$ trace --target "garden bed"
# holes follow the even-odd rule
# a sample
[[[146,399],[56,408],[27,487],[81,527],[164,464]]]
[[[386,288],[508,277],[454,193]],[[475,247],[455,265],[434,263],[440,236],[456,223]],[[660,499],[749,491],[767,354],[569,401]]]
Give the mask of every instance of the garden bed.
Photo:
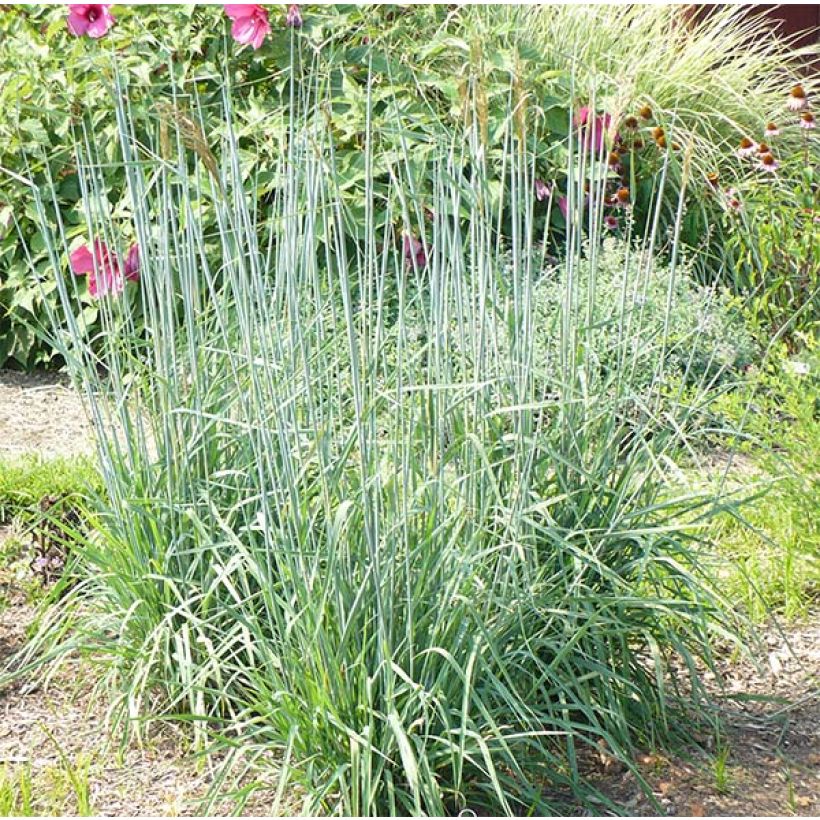
[[[816,610],[805,620],[785,627],[772,621],[762,632],[760,664],[727,652],[719,661],[725,688],[709,675],[709,692],[724,703],[725,733],[722,750],[716,749],[713,737],[701,736],[698,744],[672,755],[648,752],[639,757],[639,768],[667,815],[718,816],[816,815],[820,808],[820,614]],[[35,795],[34,808],[41,813],[77,813],[78,798],[70,773],[87,787],[92,812],[109,816],[148,815],[196,815],[213,780],[213,770],[191,752],[186,736],[167,727],[150,732],[142,744],[132,743],[121,749],[118,734],[108,732],[105,700],[94,694],[95,667],[72,658],[46,684],[33,676],[22,680],[0,693],[0,769],[6,778],[29,777]],[[10,453],[41,456],[66,455],[89,446],[91,435],[80,398],[61,377],[43,374],[26,375],[6,372],[2,377],[0,416],[6,425],[4,445]],[[36,614],[37,580],[28,569],[23,538],[22,550],[14,561],[0,560],[0,666],[25,646],[26,634]],[[656,809],[630,773],[604,755],[586,760],[590,777],[613,802],[632,814],[653,815]],[[264,816],[273,801],[272,788],[257,790],[243,813]],[[8,557],[8,542],[20,539],[11,525],[0,527],[0,555]],[[51,428],[44,431],[43,416],[52,418]],[[715,465],[725,467],[725,458],[715,455]]]
[[[9,195],[0,210],[0,364],[25,370],[61,363],[83,389],[82,402],[59,377],[0,374],[0,513],[10,668],[0,672],[10,722],[0,812],[123,810],[133,792],[151,791],[142,810],[205,813],[236,808],[352,816],[810,812],[816,807],[817,627],[820,608],[820,398],[817,87],[792,48],[741,6],[693,17],[674,6],[313,6],[136,7],[78,4],[0,14],[0,109]],[[144,776],[154,763],[164,775],[155,788]]]

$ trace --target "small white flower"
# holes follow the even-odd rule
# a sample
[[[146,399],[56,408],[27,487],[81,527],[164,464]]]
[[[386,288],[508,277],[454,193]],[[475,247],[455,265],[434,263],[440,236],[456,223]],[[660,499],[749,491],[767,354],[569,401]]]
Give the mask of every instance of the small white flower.
[[[794,375],[801,376],[809,375],[810,369],[808,363],[797,361],[789,361],[784,364],[784,369]]]

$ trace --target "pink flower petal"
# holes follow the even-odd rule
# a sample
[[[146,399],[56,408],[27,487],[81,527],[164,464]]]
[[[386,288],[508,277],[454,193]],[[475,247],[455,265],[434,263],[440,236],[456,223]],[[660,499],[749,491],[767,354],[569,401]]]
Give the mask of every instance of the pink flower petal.
[[[140,255],[139,246],[135,243],[130,248],[126,257],[124,268],[124,276],[127,281],[139,281]]]
[[[557,201],[560,210],[564,218],[567,219],[568,215],[568,199],[563,196],[559,196]]]
[[[224,9],[225,13],[230,19],[235,20],[240,18],[253,16],[260,11],[265,12],[262,6],[255,4],[224,4]]]
[[[267,21],[256,17],[256,22],[254,35],[251,41],[251,43],[254,49],[258,49],[263,44],[265,37],[270,33],[271,28]]]
[[[233,20],[231,31],[233,38],[242,45],[252,45],[254,49],[258,49],[262,44],[265,38],[271,31],[267,10],[262,6],[255,4],[226,4],[224,7],[226,15]]]
[[[120,270],[119,265],[114,262],[109,264],[97,271],[96,275],[89,277],[89,291],[92,296],[101,297],[108,295],[117,295],[123,291],[124,287],[124,279]]]
[[[76,275],[83,275],[94,272],[94,261],[91,253],[87,245],[82,245],[70,254],[69,260],[72,271]]]
[[[69,15],[67,23],[70,32],[76,36],[86,34],[95,39],[103,37],[114,23],[114,19],[109,10],[111,4],[69,4]]]
[[[86,33],[89,25],[89,21],[84,16],[71,13],[68,18],[67,23],[69,31],[76,36],[81,36]]]
[[[270,30],[270,26],[265,22],[256,17],[242,17],[236,19],[232,25],[231,33],[235,40],[241,44],[246,45],[252,45],[254,49],[258,49],[262,44],[266,35]]]
[[[114,23],[114,19],[105,8],[96,20],[91,21],[87,29],[88,36],[97,39],[105,35]]]

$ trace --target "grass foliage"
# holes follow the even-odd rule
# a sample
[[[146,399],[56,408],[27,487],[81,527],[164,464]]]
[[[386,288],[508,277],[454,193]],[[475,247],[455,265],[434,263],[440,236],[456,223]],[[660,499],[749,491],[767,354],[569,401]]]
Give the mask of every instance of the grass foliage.
[[[807,337],[809,346],[794,359],[782,354],[773,356],[764,369],[739,388],[719,397],[710,408],[717,422],[740,431],[736,444],[740,469],[730,471],[729,480],[741,486],[751,502],[716,519],[714,537],[729,560],[724,579],[726,592],[756,620],[765,620],[773,611],[790,619],[806,616],[820,599],[820,476],[816,467],[820,461],[820,363],[816,343]]]
[[[629,375],[642,360],[643,318],[631,310],[632,268],[625,263],[617,300],[600,294],[595,278],[605,183],[600,157],[569,151],[570,219],[553,336],[539,347],[533,264],[544,237],[533,228],[533,157],[514,111],[515,85],[501,139],[503,174],[490,176],[479,116],[472,118],[436,151],[430,198],[420,199],[410,153],[380,150],[368,125],[360,140],[365,177],[353,208],[323,115],[330,78],[309,67],[291,88],[292,102],[267,214],[257,211],[254,174],[233,137],[230,93],[225,95],[221,133],[193,140],[190,120],[137,140],[123,89],[114,96],[121,162],[127,179],[128,216],[143,253],[142,279],[119,299],[101,299],[102,343],[91,347],[67,261],[70,244],[48,191],[31,188],[60,297],[54,340],[89,399],[98,432],[105,494],[96,501],[92,535],[76,547],[78,581],[58,606],[58,638],[44,634],[32,648],[94,649],[124,719],[160,715],[188,722],[208,748],[233,751],[236,762],[279,752],[279,792],[298,784],[304,810],[350,814],[544,813],[578,802],[600,809],[609,804],[585,779],[584,760],[601,746],[631,767],[635,748],[672,737],[678,705],[701,693],[694,659],[709,661],[710,635],[731,628],[723,601],[700,564],[697,535],[712,511],[712,495],[683,492],[667,478],[688,438],[690,407],[656,381],[637,389]],[[89,233],[117,244],[121,217],[111,214],[99,175],[109,162],[87,132],[78,139],[77,160]],[[630,240],[647,267],[656,248],[671,257],[656,368],[661,372],[680,275],[676,239],[650,233]],[[618,368],[601,368],[593,352],[600,334],[617,341]],[[418,236],[426,258],[405,259],[404,236]],[[583,209],[583,180],[591,180],[591,206]],[[395,112],[396,136],[412,125]],[[667,675],[673,661],[691,675]]]
[[[95,461],[87,457],[45,459],[35,455],[11,458],[0,458],[0,523],[6,522],[17,516],[27,519],[34,514],[43,499],[52,498],[78,498],[86,494],[89,488],[101,488]]]
[[[587,247],[576,271],[571,271],[578,294],[570,320],[574,324],[584,324],[590,300],[592,307],[591,322],[598,329],[586,354],[590,362],[597,360],[602,370],[615,374],[629,364],[628,380],[632,389],[657,390],[659,382],[681,380],[701,387],[728,378],[737,379],[742,370],[756,359],[757,347],[743,321],[739,300],[732,300],[719,289],[697,286],[690,265],[682,263],[676,271],[659,259],[645,253],[638,253],[627,243],[608,236],[594,254]],[[533,357],[538,361],[546,362],[562,314],[566,272],[560,264],[553,268],[547,268],[539,277],[533,289],[534,317]],[[617,310],[623,315],[623,323],[612,319]]]

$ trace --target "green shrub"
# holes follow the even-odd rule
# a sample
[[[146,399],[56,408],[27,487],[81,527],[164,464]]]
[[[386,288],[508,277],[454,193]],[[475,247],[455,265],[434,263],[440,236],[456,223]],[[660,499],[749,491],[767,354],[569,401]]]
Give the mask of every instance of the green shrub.
[[[675,222],[674,206],[689,143],[693,178],[681,229],[689,246],[713,248],[710,262],[702,252],[696,257],[714,276],[723,257],[714,248],[720,237],[719,211],[706,182],[706,172],[731,167],[731,146],[773,110],[796,75],[790,50],[741,7],[719,8],[684,37],[681,6],[503,8],[347,6],[305,8],[305,26],[295,38],[297,48],[332,72],[330,111],[340,173],[351,191],[365,178],[361,147],[368,91],[362,82],[370,68],[375,138],[385,143],[385,157],[407,153],[422,212],[431,196],[426,172],[447,144],[449,128],[470,116],[472,99],[496,176],[506,152],[498,137],[504,133],[511,76],[533,145],[537,174],[567,193],[567,140],[571,116],[585,106],[612,115],[614,127],[645,103],[653,108],[653,120],[640,123],[646,148],[623,155],[621,175],[632,190],[639,223],[650,222],[659,171],[665,176],[661,226]],[[262,213],[270,206],[275,180],[265,168],[279,155],[288,120],[291,33],[272,9],[273,34],[258,52],[236,51],[220,8],[173,6],[116,7],[117,26],[101,41],[70,37],[65,28],[65,7],[10,6],[0,17],[0,166],[52,188],[65,217],[70,240],[83,234],[86,218],[73,155],[73,135],[84,114],[91,114],[90,134],[100,147],[117,143],[113,127],[95,112],[94,101],[107,95],[111,77],[105,60],[115,50],[128,86],[134,124],[151,132],[170,118],[181,118],[195,103],[187,94],[170,105],[167,83],[193,80],[207,139],[218,137],[220,84],[212,79],[228,74],[242,113],[233,126],[242,153],[259,158],[256,183]],[[3,176],[0,191],[0,359],[24,367],[53,362],[55,353],[40,337],[57,297],[49,281],[47,256],[22,187]],[[127,216],[131,206],[119,199],[124,181],[121,170],[107,164],[103,175],[112,212]],[[96,306],[81,289],[76,304],[93,332],[100,329]],[[668,130],[670,151],[658,151],[649,129],[660,124]],[[566,229],[557,208],[552,208],[551,236],[560,238]],[[26,251],[47,286],[31,288]],[[391,126],[398,111],[410,126],[400,134]],[[375,172],[377,186],[387,185],[386,163]],[[547,204],[538,204],[538,219],[546,220]],[[496,182],[487,191],[492,197],[499,189]]]
[[[56,459],[43,459],[34,455],[12,459],[0,459],[0,524],[18,515],[25,517],[37,516],[40,503],[45,499],[84,495],[88,489],[99,488],[99,480],[94,463],[90,458]]]
[[[810,166],[801,169],[791,187],[754,184],[738,195],[742,200],[742,213],[726,215],[732,223],[726,247],[727,254],[748,295],[747,308],[750,323],[762,337],[783,337],[795,351],[801,347],[801,337],[817,338],[820,330],[820,188],[815,178],[815,167]]]

